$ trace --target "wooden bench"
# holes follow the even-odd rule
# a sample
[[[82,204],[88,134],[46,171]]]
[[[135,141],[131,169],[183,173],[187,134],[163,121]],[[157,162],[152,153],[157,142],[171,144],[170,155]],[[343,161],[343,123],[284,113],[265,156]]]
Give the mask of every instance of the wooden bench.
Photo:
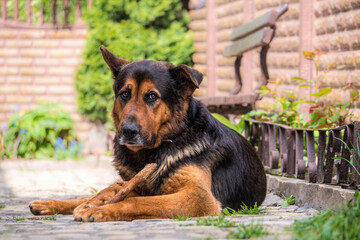
[[[269,77],[266,60],[267,53],[271,42],[275,35],[276,26],[275,24],[278,18],[284,14],[288,9],[288,5],[286,4],[279,9],[270,11],[248,23],[234,29],[230,37],[233,43],[224,49],[223,56],[228,57],[237,57],[234,64],[235,70],[235,85],[230,94],[230,96],[220,97],[203,97],[199,98],[207,107],[210,112],[214,112],[222,114],[244,114],[255,108],[255,102],[259,99],[259,95],[258,91],[262,85],[266,85],[268,83]],[[260,62],[262,75],[261,80],[258,85],[251,94],[245,95],[243,94],[237,95],[240,91],[242,87],[242,80],[240,72],[241,59],[244,53],[259,47],[261,47],[260,54]]]

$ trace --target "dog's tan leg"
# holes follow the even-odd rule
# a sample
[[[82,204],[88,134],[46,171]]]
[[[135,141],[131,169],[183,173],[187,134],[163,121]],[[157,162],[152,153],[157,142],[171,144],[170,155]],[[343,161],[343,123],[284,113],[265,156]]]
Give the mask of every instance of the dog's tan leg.
[[[107,201],[113,197],[121,188],[120,184],[115,183],[101,191],[95,195],[90,197],[86,197],[78,199],[66,200],[42,200],[32,201],[29,205],[31,212],[35,215],[47,215],[60,214],[69,215],[73,214],[75,208],[79,207],[79,211],[82,208],[99,206],[103,205],[105,201]]]
[[[61,214],[68,215],[72,214],[74,209],[81,204],[86,201],[90,199],[90,197],[84,197],[84,198],[68,200],[38,200],[30,202],[29,207],[31,212],[35,215],[46,215]]]
[[[74,218],[78,221],[108,221],[141,219],[160,218],[175,218],[176,216],[185,214],[190,217],[210,215],[215,215],[220,213],[221,209],[221,203],[212,195],[211,188],[211,174],[196,166],[186,166],[179,170],[174,174],[163,184],[162,188],[164,195],[150,196],[144,197],[140,196],[134,197],[129,197],[121,202],[105,205],[98,207],[89,208],[77,213],[74,212]]]
[[[80,214],[81,212],[85,211],[89,208],[91,208],[101,206],[114,197],[119,190],[123,187],[117,183],[113,184],[107,188],[101,191],[97,194],[91,197],[86,201],[85,201],[76,207],[73,212],[74,215]],[[134,192],[131,192],[126,198],[131,197],[139,195],[138,194]]]

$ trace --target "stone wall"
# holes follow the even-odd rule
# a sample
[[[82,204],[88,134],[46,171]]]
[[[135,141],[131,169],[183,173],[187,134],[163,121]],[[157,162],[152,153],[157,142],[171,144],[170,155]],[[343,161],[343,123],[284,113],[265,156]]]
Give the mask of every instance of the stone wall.
[[[276,34],[268,54],[268,63],[270,79],[283,79],[280,88],[295,89],[302,96],[308,96],[310,89],[296,89],[292,77],[301,77],[307,79],[315,78],[315,67],[301,55],[303,51],[311,51],[318,49],[326,53],[321,58],[320,69],[325,70],[331,63],[336,62],[339,68],[328,73],[326,79],[322,81],[322,86],[330,86],[334,89],[327,101],[343,101],[345,93],[341,88],[351,81],[360,88],[360,2],[356,0],[308,0],[304,1],[296,0],[214,0],[215,6],[205,5],[201,7],[201,0],[192,0],[190,6],[190,14],[193,20],[189,27],[194,31],[195,41],[195,53],[193,57],[194,67],[209,76],[208,58],[215,58],[215,64],[210,66],[211,70],[215,72],[215,76],[210,79],[196,92],[196,96],[216,96],[227,95],[234,85],[234,73],[233,64],[235,59],[222,57],[223,48],[231,43],[228,40],[232,29],[253,19],[272,9],[278,8],[283,4],[288,3],[289,11],[278,20]],[[254,50],[244,55],[241,70],[244,85],[241,93],[250,93],[256,85],[260,75],[258,50]],[[212,35],[216,36],[216,43],[207,49],[207,38]],[[209,19],[214,19],[214,26],[210,25]],[[210,8],[215,8],[216,15],[212,12]],[[359,114],[359,105],[354,113]],[[214,51],[215,55],[209,55],[209,51]]]
[[[45,29],[32,27],[26,28],[5,28],[0,28],[0,122],[5,124],[12,115],[14,111],[24,111],[35,106],[40,103],[60,103],[63,109],[70,113],[75,122],[75,129],[80,140],[86,140],[91,125],[84,118],[77,113],[76,98],[76,93],[73,82],[76,69],[81,60],[81,53],[83,49],[87,32],[86,28],[80,28],[56,30],[51,28]]]
[[[344,101],[347,96],[341,88],[346,85],[346,83],[351,82],[360,87],[360,1],[356,0],[340,1],[315,0],[315,9],[313,46],[318,49],[327,53],[322,62],[320,67],[325,70],[333,61],[339,64],[340,69],[331,71],[326,79],[320,83],[324,86],[329,85],[335,89],[329,101]]]

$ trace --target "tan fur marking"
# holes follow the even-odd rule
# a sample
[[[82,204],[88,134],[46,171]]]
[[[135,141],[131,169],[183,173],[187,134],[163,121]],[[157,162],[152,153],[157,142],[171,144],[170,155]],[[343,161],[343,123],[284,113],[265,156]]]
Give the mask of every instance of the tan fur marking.
[[[35,215],[50,215],[59,214],[68,215],[72,214],[74,209],[79,205],[89,200],[90,198],[91,197],[86,197],[84,198],[68,200],[38,200],[30,202],[29,207],[30,205],[31,212]]]
[[[128,167],[120,165],[116,165],[116,164],[114,165],[116,169],[120,172],[121,177],[125,178],[126,180],[130,180],[131,178],[135,176],[136,172],[133,171]]]
[[[156,196],[143,196],[127,198],[123,201],[116,203],[93,208],[85,209],[85,211],[74,217],[81,217],[83,221],[89,221],[92,216],[96,222],[106,221],[127,220],[140,219],[173,218],[179,215],[186,215],[190,217],[212,215],[216,215],[220,213],[221,209],[221,204],[213,195],[211,191],[211,175],[210,171],[197,166],[190,165],[182,167],[169,177],[164,183]]]
[[[175,164],[176,162],[180,161],[184,158],[191,157],[193,157],[199,154],[208,148],[209,144],[207,140],[200,140],[188,146],[185,146],[184,148],[173,155],[169,155],[165,157],[158,169],[150,176],[149,181],[149,182],[154,183],[156,179],[157,178],[167,171],[167,169],[171,167],[171,165]]]

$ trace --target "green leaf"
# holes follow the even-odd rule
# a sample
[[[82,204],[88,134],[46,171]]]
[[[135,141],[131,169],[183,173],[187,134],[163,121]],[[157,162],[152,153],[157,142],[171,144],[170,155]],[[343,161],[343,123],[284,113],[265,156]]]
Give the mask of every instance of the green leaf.
[[[332,89],[331,87],[327,87],[319,89],[319,91],[315,93],[309,95],[313,96],[320,97],[321,97],[326,95],[330,93],[331,93]]]
[[[293,77],[292,79],[296,81],[298,81],[308,83],[311,81],[307,80],[306,80],[302,78],[298,77]]]
[[[234,130],[239,133],[241,133],[241,129],[238,128],[235,124],[231,123],[228,119],[221,115],[216,113],[212,113],[213,116],[219,121],[226,126]]]
[[[303,54],[305,57],[311,59],[315,57],[316,55],[314,52],[304,51]]]
[[[284,201],[282,205],[280,206],[282,207],[286,207],[290,205],[293,205],[295,202],[295,197],[296,196],[292,195],[288,198],[287,198],[283,195],[282,195],[284,199]]]
[[[292,94],[288,94],[288,97],[294,99],[298,98],[295,96],[297,95]]]
[[[229,209],[231,208],[226,207],[228,208],[224,208],[223,210],[223,214],[227,216],[231,216],[233,214],[231,213],[230,213]],[[234,211],[235,210],[231,209],[232,210]]]
[[[353,102],[358,101],[359,101],[359,91],[355,88],[354,87],[350,93],[350,97]]]

